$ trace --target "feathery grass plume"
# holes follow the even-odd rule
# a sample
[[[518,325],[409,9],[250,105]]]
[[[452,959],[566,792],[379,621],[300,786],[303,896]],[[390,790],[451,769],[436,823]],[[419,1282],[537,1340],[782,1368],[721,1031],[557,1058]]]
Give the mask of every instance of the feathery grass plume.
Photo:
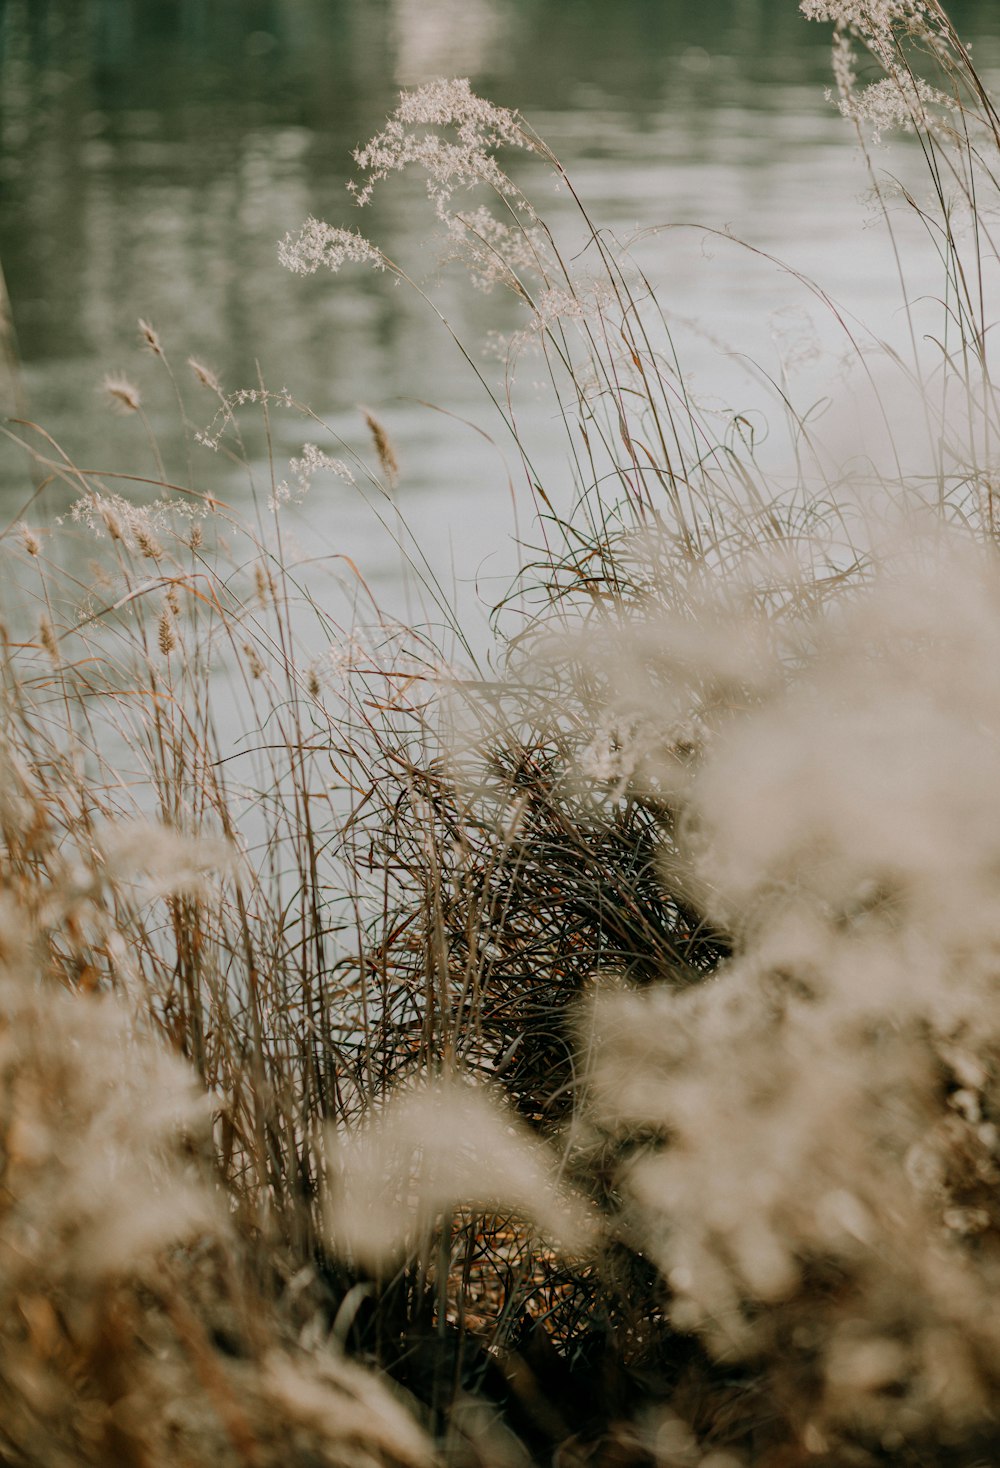
[[[154,535],[143,525],[137,524],[135,528],[135,535],[136,543],[141,553],[145,558],[159,561],[164,555],[164,548]]]
[[[266,666],[254,642],[248,641],[243,644],[243,652],[251,677],[255,680],[262,678],[266,670]]]
[[[389,268],[390,263],[381,251],[356,231],[332,227],[310,216],[296,232],[289,231],[277,248],[279,261],[286,269],[299,274],[311,274],[321,267],[337,272],[347,263],[369,264],[379,271]]]
[[[1000,142],[1000,119],[965,46],[938,0],[801,0],[800,8],[806,18],[834,23],[833,68],[842,113],[857,125],[869,124],[876,145],[885,131],[898,126],[923,138],[933,183],[930,201],[920,201],[904,190],[905,201],[946,244],[945,267],[953,281],[958,260],[973,261],[978,247],[962,240],[954,215],[957,203],[972,221],[977,217],[976,189],[980,178],[988,189],[993,181],[991,158]],[[984,309],[981,280],[975,288],[960,290],[961,310],[971,313],[962,325],[962,333],[971,332],[976,320],[974,304]],[[855,43],[878,65],[884,75],[858,88]],[[884,187],[871,172],[877,195],[884,199]]]
[[[362,409],[362,413],[376,451],[377,457],[388,487],[393,488],[397,485],[399,476],[399,467],[393,444],[383,423],[369,409]]]
[[[187,364],[196,380],[203,386],[207,388],[218,396],[222,396],[222,389],[217,375],[197,359],[189,358]]]
[[[138,390],[133,383],[121,373],[106,374],[100,387],[119,410],[126,413],[139,411],[141,407],[141,398]]]
[[[300,456],[289,459],[289,469],[294,483],[290,484],[286,478],[276,485],[269,500],[269,508],[275,510],[287,503],[301,504],[311,489],[316,475],[325,472],[331,473],[344,482],[352,486],[356,484],[356,477],[343,459],[332,457],[311,443],[305,443]]]
[[[154,355],[162,359],[164,355],[162,343],[159,334],[151,324],[141,317],[138,322],[139,335],[146,348]]]
[[[107,876],[116,883],[134,882],[140,877],[147,890],[164,894],[196,894],[209,881],[217,880],[234,870],[235,853],[231,845],[222,839],[193,838],[163,824],[138,821],[126,822],[122,821],[97,834],[96,841]]]
[[[206,1130],[207,1108],[189,1068],[150,1041],[116,1002],[35,989],[27,973],[6,971],[2,980],[0,1058],[6,1184],[0,1211],[0,1302],[0,1388],[6,1449],[18,1460],[55,1466],[164,1463],[277,1465],[289,1458],[342,1468],[425,1464],[430,1454],[415,1424],[373,1378],[328,1351],[307,1356],[271,1314],[266,1297],[254,1298],[222,1208],[194,1149]]]
[[[194,525],[207,514],[207,507],[179,496],[161,498],[142,504],[135,503],[118,494],[102,489],[92,489],[72,502],[68,519],[99,535],[103,528],[111,539],[148,559],[159,560],[167,553],[159,537],[162,533],[176,541],[189,537]]]
[[[622,1222],[664,1273],[676,1328],[700,1332],[718,1356],[761,1362],[799,1433],[809,1428],[818,1442],[937,1444],[990,1430],[1000,1346],[992,1311],[982,1307],[1000,1285],[1000,1256],[994,1248],[1000,1160],[993,1079],[1000,1054],[1000,1014],[993,956],[1000,940],[998,767],[1000,579],[994,553],[953,532],[884,549],[874,575],[817,608],[800,602],[784,626],[744,603],[759,674],[731,701],[684,778],[679,833],[694,903],[733,933],[737,951],[710,985],[686,991],[599,989],[580,1033],[589,1068],[577,1136],[584,1155],[616,1158],[612,1185],[623,1204]],[[710,601],[685,621],[660,616],[649,631],[666,664],[693,670],[680,686],[694,697],[732,679],[732,648],[713,631],[719,615]],[[614,661],[609,681],[653,725],[659,687]],[[672,779],[669,738],[647,758],[637,781]],[[662,730],[669,731],[677,715],[675,695],[663,701]]]
[[[514,111],[496,105],[472,92],[468,79],[439,80],[400,94],[399,104],[383,130],[353,154],[364,178],[347,184],[359,206],[368,204],[378,183],[413,166],[423,173],[428,196],[447,233],[446,258],[461,259],[477,285],[487,290],[499,282],[514,291],[530,307],[535,292],[524,283],[527,277],[544,287],[555,262],[547,230],[537,226],[532,203],[501,166],[496,155],[503,147],[531,151],[555,161]],[[330,226],[310,216],[296,234],[289,233],[279,246],[279,260],[297,273],[312,273],[321,265],[337,272],[347,261],[367,262],[405,278],[405,272],[357,232]],[[453,196],[486,187],[502,204],[503,218],[497,218],[483,205],[460,211],[453,208]]]
[[[258,561],[255,565],[254,570],[255,587],[258,599],[262,606],[266,606],[270,600],[276,599],[277,593],[277,588],[273,577],[268,568],[262,563]]]
[[[534,150],[537,145],[516,113],[475,95],[467,79],[437,80],[401,94],[399,103],[384,129],[353,155],[366,177],[363,185],[349,184],[359,204],[368,204],[379,181],[416,163],[426,173],[428,194],[442,217],[455,190],[486,184],[499,196],[523,201],[523,196],[499,166],[494,154],[502,146]]]
[[[97,505],[98,513],[112,541],[123,541],[125,537],[124,527],[115,507],[101,499]]]
[[[61,655],[57,636],[51,620],[47,615],[43,615],[39,623],[38,637],[41,645],[53,663],[58,665],[61,661]]]
[[[502,284],[530,304],[532,298],[525,284],[526,279],[538,281],[535,294],[544,289],[546,276],[555,271],[551,239],[541,226],[498,219],[486,205],[474,209],[457,211],[445,219],[450,245],[444,258],[460,261],[469,272],[473,285],[487,293],[497,284]]]
[[[584,1205],[561,1193],[555,1156],[485,1090],[455,1081],[426,1085],[398,1093],[385,1109],[360,1128],[345,1134],[331,1134],[328,1141],[337,1179],[329,1204],[329,1226],[334,1246],[366,1265],[377,1266],[398,1257],[435,1223],[439,1214],[465,1203],[489,1210],[515,1209],[571,1253],[585,1248],[593,1235]]]
[[[178,647],[178,639],[175,624],[176,614],[170,606],[164,606],[159,615],[157,627],[157,638],[160,651],[167,658]]]

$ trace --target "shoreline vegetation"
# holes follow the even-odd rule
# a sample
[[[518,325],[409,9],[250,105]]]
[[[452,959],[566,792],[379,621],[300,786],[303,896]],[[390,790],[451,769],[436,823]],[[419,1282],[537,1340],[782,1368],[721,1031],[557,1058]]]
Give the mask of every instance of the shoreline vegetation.
[[[41,425],[12,418],[4,432],[30,456],[34,490],[3,538],[21,602],[3,632],[0,780],[0,1463],[14,1465],[316,1465],[484,1468],[800,1468],[994,1464],[1000,1448],[1000,427],[991,363],[1000,193],[1000,116],[938,0],[802,0],[803,20],[833,27],[833,99],[857,143],[901,278],[902,345],[876,340],[811,281],[795,278],[841,335],[845,409],[798,402],[795,359],[771,389],[772,429],[698,399],[674,344],[670,290],[589,217],[559,161],[525,119],[453,80],[412,89],[356,160],[358,206],[404,171],[421,174],[445,268],[517,298],[524,321],[493,364],[453,334],[439,296],[358,229],[294,221],[279,256],[293,272],[376,270],[425,301],[429,327],[464,355],[534,509],[517,578],[493,615],[494,645],[479,657],[394,497],[407,451],[367,409],[368,462],[287,394],[259,382],[234,393],[143,321],[146,368],[171,386],[195,456],[211,449],[248,477],[251,516],[167,472],[137,384],[116,373],[103,390],[149,447],[149,479],[76,466]],[[409,626],[382,613],[353,562],[320,566],[295,540],[294,507],[329,482],[382,504],[425,612]],[[563,484],[546,481],[520,429],[520,364],[546,382],[565,447]],[[507,169],[519,151],[540,160],[580,210],[573,238],[557,237]],[[909,300],[898,220],[916,217],[942,274],[936,300]],[[248,450],[282,416],[301,415],[311,440],[287,466]],[[883,168],[890,132],[907,131],[926,172],[919,189]],[[875,449],[852,439],[856,402],[879,427]]]

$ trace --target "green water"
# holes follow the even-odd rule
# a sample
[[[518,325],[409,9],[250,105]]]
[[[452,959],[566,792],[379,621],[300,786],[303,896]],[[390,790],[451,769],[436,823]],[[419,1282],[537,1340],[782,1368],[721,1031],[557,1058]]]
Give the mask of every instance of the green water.
[[[506,495],[494,461],[416,400],[477,418],[483,400],[457,352],[430,329],[416,302],[363,273],[338,282],[291,278],[276,264],[276,240],[309,213],[349,223],[349,152],[376,130],[401,86],[441,75],[466,75],[493,100],[520,108],[561,154],[596,219],[623,234],[652,224],[697,222],[729,230],[813,274],[864,316],[898,308],[891,257],[857,202],[867,183],[844,124],[822,94],[829,70],[826,28],[803,21],[793,0],[323,0],[0,0],[0,253],[16,323],[26,408],[89,468],[143,453],[102,403],[97,386],[108,369],[150,374],[135,337],[137,317],[151,319],[180,365],[191,354],[207,362],[230,388],[257,382],[257,371],[330,417],[347,436],[356,431],[358,402],[376,405],[398,439],[408,518],[444,558],[477,568],[510,533]],[[719,392],[726,372],[700,344],[712,340],[761,358],[800,304],[776,277],[679,237],[648,253],[664,306],[698,325],[691,350]],[[415,183],[386,191],[364,222],[396,259],[430,270],[423,242],[430,222]],[[325,526],[329,543],[363,559],[380,585],[390,585],[398,563],[359,505],[340,497]],[[469,341],[514,324],[511,304],[455,288],[448,307],[457,330]],[[952,9],[987,73],[1000,66],[1000,8],[991,0],[968,0]],[[171,396],[151,388],[149,410],[171,472],[188,473]],[[24,464],[10,454],[0,461],[0,490],[13,505],[23,486]],[[294,453],[304,434],[281,427],[278,453]],[[222,471],[206,457],[192,471],[207,484]],[[558,220],[568,201],[552,195],[548,204]]]
[[[327,215],[346,211],[341,189],[352,149],[377,128],[402,84],[444,73],[469,74],[479,90],[554,129],[570,159],[607,157],[607,189],[614,191],[615,146],[632,137],[644,158],[655,141],[673,158],[678,143],[705,159],[736,110],[821,111],[827,60],[823,35],[799,21],[793,5],[764,0],[692,5],[661,0],[522,0],[518,3],[418,0],[233,0],[88,0],[9,0],[0,6],[0,247],[25,362],[87,362],[118,351],[137,314],[167,313],[192,351],[211,351],[220,370],[244,373],[289,327],[270,318],[275,293],[259,278],[273,263],[273,243],[305,205]]]

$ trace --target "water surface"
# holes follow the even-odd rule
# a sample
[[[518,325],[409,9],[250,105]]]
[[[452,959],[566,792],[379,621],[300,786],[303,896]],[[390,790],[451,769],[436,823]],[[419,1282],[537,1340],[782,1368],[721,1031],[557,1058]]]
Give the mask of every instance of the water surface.
[[[310,404],[353,444],[365,441],[356,405],[371,404],[390,426],[403,466],[398,507],[448,575],[487,601],[514,562],[510,505],[498,451],[425,402],[495,431],[474,375],[416,301],[378,276],[299,280],[278,267],[275,241],[309,214],[350,223],[350,151],[380,126],[400,87],[443,75],[468,75],[479,92],[522,110],[564,160],[594,219],[622,237],[654,225],[707,224],[787,260],[880,330],[892,331],[901,300],[890,251],[863,197],[869,182],[845,125],[823,94],[829,70],[827,28],[806,23],[786,0],[347,0],[0,0],[0,249],[22,358],[24,404],[82,465],[152,465],[136,425],[111,415],[98,389],[104,372],[125,369],[141,383],[169,474],[246,495],[220,459],[202,451],[189,470],[174,401],[137,345],[136,319],[153,321],[180,370],[190,354],[209,364],[229,389],[263,380]],[[801,286],[766,263],[688,230],[649,236],[640,253],[668,311],[687,327],[687,363],[707,398],[739,395],[743,354],[773,373],[793,342],[827,330]],[[357,494],[335,485],[315,515],[323,544],[354,556],[385,595],[399,585],[399,557]],[[363,221],[391,255],[432,280],[428,213],[416,181],[389,187]],[[448,318],[473,351],[488,332],[518,325],[512,302],[448,285]],[[987,72],[1000,61],[1000,21],[992,4],[969,2],[952,8]],[[7,452],[0,463],[0,492],[15,506],[27,482],[21,457]],[[531,163],[517,176],[542,192],[557,223],[572,206]],[[279,461],[317,432],[281,418],[276,427]],[[934,288],[934,263],[926,253],[915,262],[915,289]],[[545,472],[560,477],[560,439],[554,433]],[[212,403],[192,395],[190,416],[211,419]],[[532,427],[545,440],[545,408]]]

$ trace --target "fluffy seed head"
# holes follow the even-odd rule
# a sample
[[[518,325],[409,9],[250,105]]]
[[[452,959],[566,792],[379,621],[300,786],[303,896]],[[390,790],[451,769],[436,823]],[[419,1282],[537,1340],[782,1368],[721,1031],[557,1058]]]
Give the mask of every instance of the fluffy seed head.
[[[188,365],[197,381],[214,393],[221,396],[222,390],[218,377],[206,366],[194,358],[188,358]]]
[[[163,547],[154,534],[147,528],[137,524],[134,528],[136,541],[143,557],[156,561],[160,560],[164,553]]]
[[[102,389],[109,397],[114,405],[122,412],[138,412],[141,407],[141,397],[138,390],[133,383],[122,374],[107,374],[102,381]]]
[[[152,325],[141,317],[138,322],[139,334],[144,344],[151,353],[162,358],[164,354],[160,337],[158,333]]]

